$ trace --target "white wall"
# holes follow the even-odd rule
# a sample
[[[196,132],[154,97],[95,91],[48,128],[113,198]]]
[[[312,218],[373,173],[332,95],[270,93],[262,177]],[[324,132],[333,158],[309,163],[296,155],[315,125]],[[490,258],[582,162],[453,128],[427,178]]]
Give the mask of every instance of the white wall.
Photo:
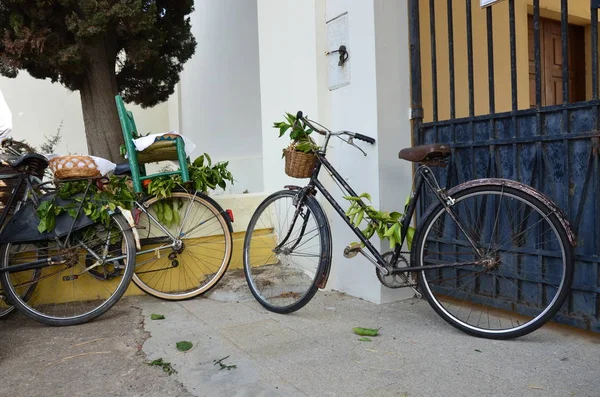
[[[397,157],[399,149],[410,146],[410,125],[408,119],[409,100],[408,35],[406,7],[406,0],[379,0],[352,2],[341,0],[326,0],[326,6],[321,3],[316,16],[317,21],[330,20],[348,11],[348,45],[351,80],[349,85],[326,93],[327,62],[325,57],[319,60],[319,98],[320,114],[329,119],[330,127],[334,130],[346,129],[368,135],[378,140],[374,146],[358,141],[354,141],[369,154],[365,158],[359,151],[339,141],[332,144],[327,157],[357,193],[370,192],[375,208],[389,211],[402,210],[405,197],[410,191],[412,177],[410,164],[402,163]],[[340,217],[325,204],[332,227],[333,241],[333,266],[328,286],[374,302],[380,303],[412,296],[412,292],[406,289],[390,290],[380,284],[376,277],[374,265],[360,256],[347,260],[342,255],[344,247],[357,239]],[[323,54],[323,44],[327,42],[326,29],[321,28],[317,54]],[[371,241],[384,252],[390,249],[387,242],[379,243],[376,237]],[[333,183],[328,182],[327,187],[334,191],[339,192]],[[340,203],[344,203],[340,193],[334,195]]]
[[[282,120],[285,112],[296,113],[299,109],[312,118],[317,118],[317,77],[315,23],[315,0],[257,0],[258,11],[262,127],[263,142],[262,142],[264,177],[264,191],[271,192],[282,189],[285,184],[301,184],[307,182],[287,177],[284,172],[284,161],[281,157],[282,150],[290,144],[289,139],[278,138],[278,131],[272,128],[273,122]]]
[[[62,123],[61,133],[62,139],[57,148],[57,153],[66,154],[87,154],[87,147],[79,92],[71,92],[59,84],[54,84],[47,80],[34,79],[25,72],[20,72],[17,78],[13,79],[0,77],[0,88],[13,114],[13,138],[26,141],[37,147],[45,141],[45,136],[53,136]],[[133,112],[136,119],[136,124],[141,132],[159,132],[168,131],[169,125],[167,103],[148,109],[142,109],[138,106],[127,105]]]
[[[328,0],[326,8],[326,20],[330,20],[348,11],[348,48],[351,78],[350,85],[331,91],[331,129],[336,130],[348,130],[362,133],[378,140],[377,100],[376,79],[374,10],[372,1],[349,2],[342,0]],[[330,282],[332,288],[337,289],[373,302],[380,302],[380,284],[375,275],[375,267],[360,255],[350,260],[343,257],[343,250],[346,245],[358,239],[337,214],[332,214],[331,219],[333,238],[333,264],[335,271]],[[370,192],[375,207],[379,204],[378,151],[379,142],[373,146],[356,140],[358,145],[366,151],[368,156],[364,156],[357,150],[338,140],[334,140],[327,157],[358,194],[365,192]],[[333,196],[341,203],[346,203],[339,192]],[[332,193],[338,189],[332,188]]]
[[[411,163],[398,159],[398,152],[403,148],[411,146],[411,128],[409,120],[410,100],[410,78],[407,0],[374,0],[377,87],[378,121],[378,132],[380,208],[387,211],[402,211],[406,198],[412,190],[412,168]],[[412,296],[413,292],[409,289],[393,290],[382,288],[381,303]],[[385,242],[382,248],[389,251],[389,245]]]
[[[207,151],[215,161],[229,160],[231,170],[237,181],[230,192],[239,194],[245,190],[253,193],[262,191],[262,145],[257,14],[257,4],[253,1],[223,0],[195,0],[195,12],[191,15],[192,31],[198,43],[195,55],[186,63],[180,82],[180,100],[181,132],[197,143],[196,156]]]
[[[305,182],[291,179],[285,176],[280,152],[290,141],[277,138],[277,132],[271,126],[273,121],[280,120],[284,111],[295,112],[298,108],[334,130],[345,129],[363,133],[378,139],[375,146],[356,141],[367,153],[367,157],[339,140],[333,140],[328,149],[328,159],[355,189],[358,193],[371,192],[374,206],[390,210],[401,210],[411,182],[410,165],[401,163],[396,154],[404,146],[410,146],[410,130],[408,120],[408,36],[405,0],[366,0],[350,2],[346,0],[258,0],[258,17],[263,137],[263,157],[265,192],[279,190],[285,184],[301,184]],[[343,247],[357,239],[344,222],[325,200],[319,195],[332,227],[333,241],[333,255],[332,270],[327,288],[340,290],[377,303],[400,298],[403,292],[386,290],[376,278],[374,266],[360,256],[350,260],[343,258]],[[351,79],[350,85],[329,92],[327,77],[327,40],[326,21],[348,11],[349,40],[348,44]],[[321,179],[340,204],[346,205],[339,190],[323,170]]]

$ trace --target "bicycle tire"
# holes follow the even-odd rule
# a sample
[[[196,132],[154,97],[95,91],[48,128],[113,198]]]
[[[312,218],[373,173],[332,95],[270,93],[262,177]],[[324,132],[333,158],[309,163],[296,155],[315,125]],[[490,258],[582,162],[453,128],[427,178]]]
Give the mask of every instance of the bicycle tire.
[[[155,297],[167,300],[182,300],[194,298],[207,292],[217,285],[225,273],[230,263],[233,249],[232,236],[232,227],[229,218],[219,204],[202,193],[174,192],[170,198],[161,198],[151,197],[142,204],[155,218],[159,207],[168,200],[173,205],[179,205],[179,200],[184,204],[177,209],[180,222],[169,226],[163,225],[174,235],[180,235],[183,246],[181,250],[170,248],[152,252],[139,255],[132,281],[143,291]],[[141,211],[137,226],[143,251],[172,241],[145,213]]]
[[[259,206],[249,222],[244,242],[244,272],[247,283],[253,295],[260,304],[268,310],[276,313],[285,314],[299,310],[313,298],[317,291],[319,278],[328,272],[331,261],[331,234],[326,216],[318,202],[311,196],[305,196],[301,205],[307,208],[300,224],[297,223],[301,216],[296,219],[288,240],[284,240],[290,229],[290,225],[284,225],[296,208],[293,203],[298,193],[290,190],[282,190],[267,197]],[[319,248],[308,251],[298,251],[298,247],[307,250],[315,246],[305,246],[310,241],[315,239],[314,231],[318,234]],[[281,207],[275,206],[279,215],[275,216],[269,211],[264,219],[263,216],[273,203],[281,202]],[[297,263],[291,263],[289,257],[294,257],[294,251],[299,258],[306,258]],[[308,258],[312,257],[318,260],[314,272]],[[288,244],[279,252],[273,251],[283,244]],[[282,276],[282,280],[275,280],[275,274]],[[315,220],[311,222],[311,213]],[[276,230],[277,226],[281,226],[281,230]],[[272,240],[281,237],[281,241]],[[311,228],[306,233],[307,225]],[[283,211],[288,211],[284,216]],[[284,251],[287,247],[289,252]]]
[[[111,214],[111,229],[107,229],[101,224],[96,224],[75,232],[71,237],[67,248],[56,248],[53,241],[42,243],[37,251],[36,242],[24,244],[5,243],[0,248],[0,267],[6,268],[18,263],[18,259],[62,256],[63,260],[59,263],[53,263],[40,270],[42,274],[36,281],[35,293],[28,299],[22,299],[20,292],[24,284],[19,284],[19,275],[27,275],[27,271],[0,274],[0,281],[4,290],[15,307],[25,315],[41,323],[53,326],[66,326],[80,324],[90,321],[102,315],[118,302],[128,287],[134,272],[136,245],[131,227],[122,214]],[[90,250],[95,247],[104,248],[103,252],[93,252],[100,257],[105,253],[117,256],[125,255],[125,258],[117,261],[119,267],[109,260],[106,264],[99,264],[85,246]],[[121,236],[114,236],[117,230],[121,232]],[[31,249],[15,250],[22,246]],[[67,285],[60,282],[72,282]],[[91,240],[97,236],[99,240]],[[66,313],[71,309],[74,313]]]
[[[3,319],[15,311],[15,306],[8,300],[10,300],[3,290],[0,283],[0,319]],[[22,299],[26,301],[31,298],[35,289],[36,285],[34,281],[38,279],[41,273],[42,272],[38,269],[32,273],[31,278],[31,284],[28,288],[23,291],[22,295]],[[13,208],[9,210],[8,216],[12,216],[14,213],[27,198],[28,192],[24,190],[23,201],[13,204]],[[6,210],[3,207],[2,211]]]
[[[0,284],[0,319],[6,318],[9,315],[14,312],[15,306],[10,303],[8,296],[5,295]],[[41,272],[38,268],[37,271],[32,273],[32,284],[21,294],[24,301],[28,301],[34,293],[36,285],[35,281],[40,277]]]
[[[494,339],[511,339],[531,333],[551,319],[561,307],[568,295],[573,274],[573,256],[567,233],[553,210],[535,197],[521,190],[511,187],[490,184],[463,188],[452,193],[453,202],[451,209],[471,232],[482,250],[483,255],[478,254],[467,241],[464,234],[441,203],[434,203],[427,212],[418,228],[412,255],[412,265],[432,264],[489,259],[484,265],[478,265],[422,271],[418,272],[418,283],[421,291],[437,314],[453,326],[473,336]],[[537,236],[532,235],[537,231],[542,232]],[[516,226],[516,230],[508,230],[512,226]]]

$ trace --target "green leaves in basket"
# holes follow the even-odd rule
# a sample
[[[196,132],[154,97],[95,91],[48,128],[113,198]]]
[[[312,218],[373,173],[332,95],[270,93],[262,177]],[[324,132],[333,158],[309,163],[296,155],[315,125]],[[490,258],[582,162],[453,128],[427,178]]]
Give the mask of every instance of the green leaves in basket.
[[[302,152],[307,153],[311,152],[313,149],[313,145],[311,142],[307,141],[301,141],[303,142],[299,142],[295,145],[295,149]]]
[[[319,146],[311,139],[310,134],[315,131],[309,127],[302,121],[297,122],[296,116],[290,113],[285,113],[285,120],[272,123],[274,128],[279,130],[279,137],[284,136],[289,131],[289,137],[292,143],[288,149],[290,149],[306,153],[314,152],[319,149]],[[285,149],[282,156],[283,158],[285,155]]]

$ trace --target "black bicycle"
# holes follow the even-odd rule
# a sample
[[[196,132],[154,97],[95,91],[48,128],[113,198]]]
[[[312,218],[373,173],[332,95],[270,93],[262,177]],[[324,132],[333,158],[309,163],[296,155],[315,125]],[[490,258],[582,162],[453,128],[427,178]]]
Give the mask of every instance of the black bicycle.
[[[0,282],[2,286],[0,308],[7,313],[13,305],[30,318],[49,325],[72,325],[87,322],[103,314],[115,304],[125,292],[134,274],[136,247],[132,226],[119,211],[109,211],[108,222],[92,222],[83,211],[83,204],[95,180],[87,179],[87,189],[78,198],[66,199],[56,198],[56,205],[74,205],[72,215],[65,212],[56,216],[56,224],[52,232],[39,232],[36,210],[42,202],[53,199],[52,187],[40,180],[48,166],[47,158],[38,154],[28,154],[14,158],[6,163],[16,172],[4,178],[16,178],[12,192],[0,216]]]
[[[560,308],[569,293],[573,272],[573,254],[574,236],[565,217],[552,201],[531,187],[514,181],[502,179],[478,179],[461,184],[447,191],[439,186],[431,167],[446,163],[452,152],[447,145],[438,144],[402,149],[398,157],[418,164],[412,196],[400,221],[402,242],[389,252],[381,253],[350,220],[343,210],[317,177],[323,167],[342,190],[351,196],[358,196],[326,158],[326,149],[331,137],[337,137],[354,146],[353,139],[375,144],[374,138],[348,131],[332,132],[297,113],[297,119],[325,137],[324,146],[316,153],[317,161],[308,184],[304,187],[290,186],[267,197],[259,206],[250,221],[244,243],[244,271],[249,286],[255,298],[268,310],[279,313],[288,313],[298,310],[309,302],[319,288],[325,288],[331,264],[332,248],[331,230],[326,216],[315,196],[319,191],[355,233],[360,243],[347,246],[343,254],[349,258],[361,253],[375,266],[378,279],[388,288],[412,287],[419,296],[424,295],[435,311],[451,325],[474,336],[497,339],[509,339],[530,333],[551,319]],[[426,192],[426,185],[435,201],[422,215],[409,252],[401,249],[420,197]],[[364,223],[376,222],[365,216]],[[359,200],[359,205],[364,209],[366,204]]]

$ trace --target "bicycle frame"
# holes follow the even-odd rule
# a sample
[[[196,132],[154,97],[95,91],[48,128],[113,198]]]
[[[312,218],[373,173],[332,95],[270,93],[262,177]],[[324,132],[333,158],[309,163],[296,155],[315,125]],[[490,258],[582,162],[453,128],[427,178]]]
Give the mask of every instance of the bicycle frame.
[[[162,245],[159,247],[136,251],[136,256],[150,253],[154,253],[158,250],[160,251],[169,249],[176,250],[180,247],[182,236],[190,234],[213,218],[198,223],[191,229],[183,233],[183,227],[187,218],[188,218],[191,207],[190,205],[184,215],[183,215],[179,229],[175,234],[170,232],[155,216],[150,213],[148,206],[143,203],[152,196],[147,196],[142,199],[133,201],[135,208],[147,216],[150,224],[154,225],[163,232],[166,236],[144,238],[140,241],[142,245],[147,244],[149,245],[158,244]],[[136,267],[141,266],[155,259],[150,259],[147,261],[139,263],[136,262]],[[147,271],[150,272],[164,270],[163,268]],[[198,192],[186,192],[192,195],[198,194]],[[221,215],[226,215],[225,213],[221,213]]]
[[[391,263],[395,263],[400,255],[402,246],[406,237],[407,232],[416,209],[416,205],[423,189],[424,183],[428,186],[438,200],[446,209],[449,214],[457,224],[475,250],[483,257],[483,254],[475,239],[462,222],[454,213],[451,208],[454,203],[452,198],[446,195],[444,191],[440,189],[436,179],[429,167],[421,164],[415,173],[416,177],[415,188],[407,206],[405,213],[400,221],[401,227],[401,242],[395,247]],[[321,150],[316,153],[317,161],[309,182],[307,186],[303,188],[304,194],[316,190],[322,193],[327,200],[350,228],[373,257],[375,261],[368,257],[379,269],[386,270],[387,262],[382,255],[362,233],[360,229],[352,224],[341,207],[318,178],[321,167],[325,167],[335,180],[352,196],[359,196],[335,169],[327,159],[325,150]],[[485,264],[485,259],[480,261],[420,266],[418,271],[451,267],[478,265]],[[392,269],[391,274],[414,271],[415,267],[401,267]],[[329,135],[322,147],[326,148],[329,140]],[[365,204],[361,201],[357,201],[361,207],[365,208]],[[296,220],[294,218],[290,231]]]

